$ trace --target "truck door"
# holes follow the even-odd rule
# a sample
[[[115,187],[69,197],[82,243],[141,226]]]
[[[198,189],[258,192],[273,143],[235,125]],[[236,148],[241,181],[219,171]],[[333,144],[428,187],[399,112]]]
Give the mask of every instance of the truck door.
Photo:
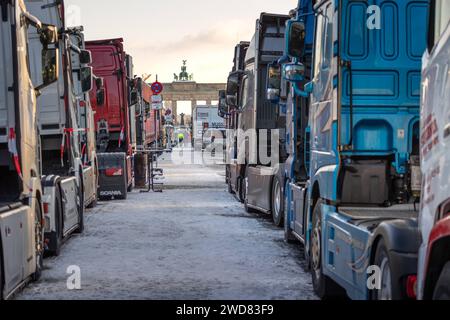
[[[312,176],[316,173],[319,168],[337,163],[332,151],[332,135],[333,111],[332,107],[333,89],[332,55],[333,41],[333,6],[331,1],[326,1],[318,10],[323,13],[317,16],[316,24],[315,47],[313,69],[313,91],[311,97],[311,128],[312,170]]]
[[[39,128],[47,134],[61,134],[62,126],[66,123],[65,112],[65,103],[64,99],[65,93],[64,72],[64,68],[60,66],[59,71],[58,81],[42,90],[41,94],[38,98],[38,114]],[[58,30],[63,29],[63,24],[60,10],[53,0],[37,0],[33,1],[29,0],[25,2],[30,13],[37,17],[40,21],[57,26]],[[30,28],[28,32],[29,38],[29,55],[31,71],[31,76],[34,83],[38,83],[36,79],[39,79],[42,68],[41,54],[42,46],[40,41],[40,37],[35,28]],[[59,61],[63,62],[63,50],[59,50]]]

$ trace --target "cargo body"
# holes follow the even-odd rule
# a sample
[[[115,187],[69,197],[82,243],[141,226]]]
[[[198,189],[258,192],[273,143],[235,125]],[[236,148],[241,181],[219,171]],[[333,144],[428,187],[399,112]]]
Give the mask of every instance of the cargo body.
[[[2,1],[0,3],[2,15],[0,22],[0,174],[1,178],[0,185],[0,299],[7,299],[19,288],[30,279],[38,280],[43,267],[42,263],[44,248],[44,233],[42,200],[43,196],[40,178],[39,155],[39,139],[37,129],[36,88],[42,89],[57,79],[32,84],[28,66],[30,55],[27,40],[27,32],[32,29],[43,32],[47,31],[38,19],[29,14],[23,1]],[[43,49],[55,44],[45,37],[41,37],[41,52],[38,57],[43,58]],[[24,50],[17,50],[18,46]]]
[[[130,111],[129,100],[129,85],[131,70],[127,70],[127,56],[124,50],[122,39],[87,41],[85,46],[92,54],[94,74],[104,79],[105,100],[103,104],[98,105],[95,94],[91,93],[91,103],[95,112],[95,125],[97,140],[98,161],[104,165],[99,165],[99,198],[119,198],[123,199],[127,197],[126,191],[133,189],[133,160],[134,154],[133,143],[136,148],[135,116],[135,111]],[[126,162],[112,161],[116,167],[112,167],[106,163],[110,158],[109,153],[122,153]],[[128,59],[128,69],[132,65]],[[118,181],[118,175],[123,178]]]
[[[205,150],[211,143],[211,139],[213,136],[216,138],[216,142],[220,142],[224,146],[225,133],[224,131],[225,127],[225,123],[223,118],[219,117],[218,112],[218,106],[199,106],[194,107],[193,126],[194,144],[197,149]]]
[[[367,1],[317,1],[314,10],[321,15],[312,16],[313,2],[301,0],[297,9],[297,16],[288,23],[286,57],[281,61],[284,77],[292,87],[287,102],[288,117],[287,148],[289,156],[286,167],[285,210],[285,237],[286,241],[299,240],[305,245],[306,259],[310,265],[315,292],[323,298],[344,292],[353,299],[392,300],[414,298],[413,286],[417,268],[417,254],[420,238],[417,228],[419,201],[421,190],[419,152],[420,131],[419,124],[420,76],[421,58],[425,45],[428,1],[401,1],[394,8],[389,1],[375,1],[382,9],[381,14],[393,17],[382,21],[381,28],[367,28]],[[376,277],[380,285],[369,286],[370,275]],[[381,34],[381,45],[377,41]]]
[[[421,122],[421,153],[423,180],[422,205],[419,223],[422,241],[419,253],[418,284],[418,294],[420,299],[429,300],[450,300],[450,253],[448,249],[450,245],[450,152],[449,148],[450,136],[450,74],[438,70],[448,70],[450,63],[450,2],[440,0],[432,0],[431,5],[429,24],[428,48],[423,57],[422,83],[423,87]]]

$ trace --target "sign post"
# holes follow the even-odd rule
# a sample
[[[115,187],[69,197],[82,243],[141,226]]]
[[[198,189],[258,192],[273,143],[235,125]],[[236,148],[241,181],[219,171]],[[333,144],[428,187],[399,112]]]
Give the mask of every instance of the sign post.
[[[160,112],[163,108],[163,100],[161,94],[162,93],[164,89],[163,84],[158,81],[158,76],[156,76],[156,81],[151,85],[151,89],[153,93],[152,100],[152,110],[156,110],[155,121],[154,119],[155,125],[155,129],[158,129],[157,122],[158,121],[160,121]],[[160,147],[158,145],[159,133],[157,130],[156,135],[157,140],[156,143],[156,148]]]

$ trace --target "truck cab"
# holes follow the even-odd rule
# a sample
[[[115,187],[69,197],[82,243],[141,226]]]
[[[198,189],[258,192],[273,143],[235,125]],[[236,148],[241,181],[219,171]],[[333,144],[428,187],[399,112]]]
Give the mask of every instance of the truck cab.
[[[285,30],[285,24],[290,16],[263,13],[257,21],[254,36],[247,50],[244,65],[244,69],[231,77],[238,77],[238,85],[234,86],[234,90],[240,89],[238,133],[237,160],[240,170],[239,180],[241,185],[240,189],[246,210],[250,212],[256,210],[273,216],[274,223],[278,226],[282,225],[284,214],[282,204],[285,175],[284,170],[284,163],[286,159],[285,144],[286,112],[284,108],[277,107],[266,97],[266,85],[273,77],[277,78],[278,74],[272,75],[270,65],[283,55]]]
[[[60,32],[58,45],[59,51],[58,81],[50,86],[42,90],[37,100],[38,116],[38,125],[40,136],[40,161],[42,173],[41,179],[44,190],[43,201],[44,202],[46,249],[49,254],[58,255],[63,242],[73,233],[81,233],[84,229],[84,204],[83,164],[81,150],[81,133],[84,129],[80,127],[77,101],[72,79],[71,50],[70,38],[66,30],[64,14],[64,0],[56,4],[50,0],[41,0],[35,1],[25,0],[28,10],[42,21],[56,26]],[[29,34],[29,43],[31,51],[30,67],[33,81],[39,78],[42,61],[38,59],[40,50],[40,34],[30,29]],[[92,79],[91,68],[87,67],[84,73],[80,73],[82,82],[86,92],[92,88]]]
[[[304,145],[308,175],[303,187],[292,193],[293,219],[290,224],[295,233],[296,225],[305,244],[306,256],[309,262],[315,291],[322,298],[338,293],[343,289],[352,299],[402,299],[413,298],[412,289],[417,269],[417,254],[420,238],[417,229],[417,221],[421,188],[420,165],[420,116],[419,112],[421,56],[425,47],[428,1],[404,1],[393,4],[388,1],[377,1],[375,6],[371,6],[365,1],[314,1],[315,24],[313,37],[311,79],[305,83],[308,68],[299,61],[284,65],[284,76],[293,84],[298,96],[308,98],[308,125],[305,129],[305,136],[310,136]],[[288,35],[290,55],[297,59],[305,58],[307,26],[303,20],[289,25]],[[375,278],[375,284],[368,283]]]
[[[133,189],[133,171],[135,132],[132,127],[132,122],[134,118],[130,120],[129,95],[129,77],[131,73],[127,68],[127,55],[123,45],[123,39],[109,39],[105,40],[91,41],[86,42],[86,47],[92,54],[94,74],[104,79],[105,98],[102,104],[97,104],[97,95],[91,91],[91,103],[95,112],[95,122],[99,168],[99,198],[104,199],[114,198],[127,199],[127,193]],[[130,60],[128,60],[128,66],[130,66]]]
[[[250,42],[241,41],[240,43],[235,46],[234,54],[233,67],[228,79],[226,89],[219,98],[219,110],[226,120],[227,135],[226,164],[226,181],[228,185],[228,189],[229,193],[234,194],[242,202],[244,201],[241,190],[242,190],[241,165],[238,164],[237,132],[239,120],[239,110],[237,103],[240,98],[240,78],[244,69],[245,58]]]
[[[447,71],[450,65],[450,2],[442,0],[431,0],[429,22],[428,47],[423,57],[422,81],[421,138],[421,153],[423,180],[422,204],[419,222],[422,241],[419,253],[418,284],[418,295],[420,299],[450,300],[450,294],[450,154],[449,150],[450,136],[450,75]]]
[[[30,14],[22,0],[12,1],[1,0],[0,5],[1,12],[0,27],[0,174],[1,178],[0,187],[0,299],[7,299],[29,280],[38,280],[41,274],[43,265],[44,240],[43,209],[43,193],[40,179],[39,152],[39,141],[37,126],[36,94],[56,81],[58,76],[57,69],[58,49],[53,47],[59,37],[55,26],[42,24],[36,17]],[[40,80],[32,84],[28,64],[31,53],[28,47],[28,29],[33,29],[41,35],[41,49],[39,56],[43,61]]]
[[[80,150],[83,167],[83,178],[84,200],[85,206],[91,208],[95,206],[97,199],[98,177],[98,163],[96,151],[96,144],[94,118],[94,112],[90,100],[89,92],[92,90],[97,94],[97,102],[101,96],[102,84],[102,79],[96,77],[95,86],[91,82],[91,86],[86,86],[87,81],[82,80],[93,76],[92,66],[91,68],[92,58],[91,53],[85,49],[84,28],[80,27],[73,27],[66,30],[69,40],[70,55],[71,81],[73,84],[73,93],[76,99],[77,114],[78,118]]]

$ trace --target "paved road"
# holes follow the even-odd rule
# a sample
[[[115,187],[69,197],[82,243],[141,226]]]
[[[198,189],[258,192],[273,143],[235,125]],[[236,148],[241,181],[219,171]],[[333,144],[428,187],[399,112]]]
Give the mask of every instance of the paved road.
[[[154,193],[146,194],[133,192],[126,201],[118,201],[99,203],[98,207],[87,213],[85,234],[71,238],[64,247],[60,257],[45,260],[45,271],[40,282],[29,285],[16,299],[235,299],[317,299],[313,293],[310,275],[304,271],[299,246],[285,244],[282,240],[284,232],[272,226],[271,222],[265,217],[246,214],[242,205],[226,192],[223,166],[186,165],[182,166],[166,161],[161,165],[165,168],[167,189],[163,194]],[[81,271],[81,290],[67,290],[67,268],[71,266],[78,266]]]

